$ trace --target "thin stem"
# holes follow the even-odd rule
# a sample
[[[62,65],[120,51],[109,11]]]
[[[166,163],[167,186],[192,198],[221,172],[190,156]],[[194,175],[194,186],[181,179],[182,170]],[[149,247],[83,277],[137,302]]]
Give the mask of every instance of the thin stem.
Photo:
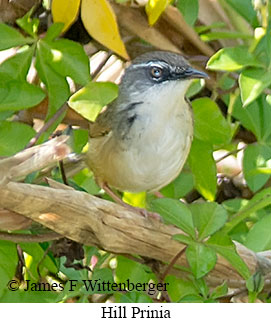
[[[266,206],[271,204],[271,196],[270,194],[266,194],[262,199],[255,201],[255,203],[247,207],[246,207],[237,213],[233,219],[229,222],[227,224],[225,227],[224,231],[223,229],[222,231],[227,234],[235,227],[240,223],[246,219],[251,213],[256,211],[257,210],[265,207]]]
[[[34,146],[43,133],[45,133],[53,124],[68,108],[67,104],[65,103],[60,109],[56,111],[56,112],[43,126],[37,133],[29,142],[25,148],[26,149],[31,147]]]
[[[59,167],[63,182],[65,185],[69,186],[69,185],[66,175],[65,171],[64,166],[63,160],[62,160],[60,161],[59,162]]]
[[[184,253],[187,247],[184,248],[179,252],[178,253],[171,261],[167,267],[164,272],[161,276],[161,281],[164,281],[165,278],[173,267],[177,261]]]
[[[235,84],[230,88],[225,90],[219,88],[217,91],[219,96],[220,96],[231,93],[237,88],[238,88],[238,84],[237,83]]]
[[[102,60],[93,73],[91,73],[91,78],[94,79],[95,79],[95,78],[100,72],[105,65],[108,61],[110,58],[112,53],[110,52],[109,52],[106,57]]]
[[[231,151],[227,153],[223,156],[219,158],[216,160],[215,159],[215,163],[219,163],[220,162],[224,159],[230,156],[231,155],[235,154],[241,151],[245,148],[247,147],[245,145],[244,147]]]

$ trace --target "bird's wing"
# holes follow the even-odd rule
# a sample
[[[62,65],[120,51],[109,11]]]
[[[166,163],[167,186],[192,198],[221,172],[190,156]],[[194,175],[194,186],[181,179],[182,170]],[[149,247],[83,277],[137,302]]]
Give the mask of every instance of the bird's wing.
[[[95,138],[102,137],[108,134],[112,129],[112,125],[117,121],[121,122],[123,119],[122,128],[126,126],[130,127],[132,125],[127,121],[129,121],[129,117],[133,117],[134,113],[134,109],[139,105],[143,103],[143,101],[135,102],[130,103],[130,104],[121,106],[121,103],[114,101],[112,104],[108,105],[107,109],[98,116],[94,123],[90,123],[89,128],[89,138]]]
[[[109,106],[104,112],[100,113],[95,122],[89,124],[89,137],[92,138],[102,137],[106,135],[111,131],[110,112],[111,111],[107,111],[111,108]]]

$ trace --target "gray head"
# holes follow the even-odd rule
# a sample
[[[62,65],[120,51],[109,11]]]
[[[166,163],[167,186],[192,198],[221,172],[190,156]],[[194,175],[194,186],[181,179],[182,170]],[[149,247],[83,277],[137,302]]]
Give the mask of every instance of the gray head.
[[[209,76],[205,73],[197,70],[191,67],[187,61],[182,56],[175,53],[163,51],[153,51],[141,55],[132,61],[132,63],[126,70],[120,86],[120,90],[133,91],[133,92],[142,93],[153,87],[161,86],[166,83],[171,82],[182,82],[180,81],[196,78],[203,78]]]

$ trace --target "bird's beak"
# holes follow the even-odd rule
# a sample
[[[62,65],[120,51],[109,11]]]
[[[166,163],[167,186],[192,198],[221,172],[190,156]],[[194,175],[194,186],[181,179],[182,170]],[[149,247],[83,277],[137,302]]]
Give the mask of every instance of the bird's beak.
[[[191,67],[191,68],[186,69],[185,74],[186,77],[189,78],[193,79],[202,78],[209,78],[208,74],[204,72],[198,70]]]

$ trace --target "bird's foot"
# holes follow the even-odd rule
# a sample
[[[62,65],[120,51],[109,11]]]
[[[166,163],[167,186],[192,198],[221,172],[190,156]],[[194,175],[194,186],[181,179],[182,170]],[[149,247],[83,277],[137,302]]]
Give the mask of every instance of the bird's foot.
[[[156,220],[161,221],[161,217],[158,213],[147,211],[147,210],[143,208],[135,207],[125,203],[129,208],[129,210],[130,210],[140,215],[145,217],[146,218],[152,218]]]
[[[101,187],[102,187],[107,194],[112,197],[114,201],[123,206],[129,210],[147,218],[152,218],[156,220],[161,221],[161,216],[157,213],[152,212],[145,210],[147,209],[132,206],[132,205],[125,203],[117,194],[113,192],[109,186],[105,183],[102,183]]]

